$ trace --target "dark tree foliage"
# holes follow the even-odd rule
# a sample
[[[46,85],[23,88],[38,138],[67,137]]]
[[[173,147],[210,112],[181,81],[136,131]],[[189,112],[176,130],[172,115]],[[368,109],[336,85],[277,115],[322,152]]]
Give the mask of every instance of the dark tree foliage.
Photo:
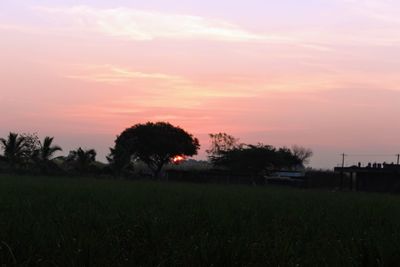
[[[301,159],[288,148],[284,147],[283,148],[279,148],[276,152],[276,158],[275,165],[276,163],[276,168],[281,169],[291,169],[298,166],[302,165],[302,159]]]
[[[292,153],[296,156],[301,160],[304,165],[305,163],[305,165],[310,163],[310,159],[313,155],[313,151],[311,149],[296,145],[293,145],[292,148]]]
[[[42,143],[40,140],[38,146],[34,151],[32,155],[32,158],[35,164],[40,170],[42,173],[46,173],[46,174],[52,169],[56,169],[57,167],[53,160],[56,152],[61,151],[62,151],[62,147],[55,145],[53,145],[54,137],[45,137]]]
[[[110,156],[109,160],[118,167],[122,168],[129,165],[134,161],[139,160],[145,163],[153,173],[154,177],[158,177],[163,166],[171,161],[171,159],[177,156],[191,156],[196,155],[200,146],[198,139],[194,137],[179,127],[174,126],[166,122],[159,122],[155,123],[149,122],[145,124],[137,124],[125,130],[117,138],[115,142],[115,146]]]
[[[0,158],[1,160],[6,162],[9,166],[12,170],[13,169],[22,164],[23,164],[26,159],[28,151],[26,143],[24,137],[16,133],[9,133],[9,135],[7,139],[3,138],[0,138],[0,143],[3,150],[3,154]]]
[[[93,149],[85,150],[81,148],[79,148],[76,150],[70,151],[69,154],[66,159],[66,163],[70,166],[76,171],[77,171],[82,174],[90,172],[91,169],[96,160],[96,156],[97,154],[95,150]]]
[[[41,143],[37,134],[38,133],[23,133],[20,135],[23,140],[25,149],[25,163],[30,164],[35,153],[40,147],[41,145]]]
[[[42,161],[49,161],[53,159],[56,152],[61,151],[62,151],[62,147],[55,145],[53,145],[54,137],[45,137],[43,141],[44,142],[39,142],[39,146],[34,152],[34,156],[37,160]]]
[[[110,148],[110,153],[106,158],[109,164],[108,165],[108,170],[114,175],[118,177],[122,176],[127,177],[134,173],[134,169],[133,158],[125,155],[125,153],[121,150],[119,150],[117,154],[115,148]]]
[[[214,157],[218,157],[219,156],[221,151],[228,151],[241,146],[239,143],[239,139],[236,138],[226,133],[218,133],[216,134],[209,134],[209,136],[211,140],[211,144],[210,148],[206,151],[210,160],[213,160]]]
[[[260,144],[256,145],[245,145],[225,151],[220,151],[219,156],[212,159],[212,163],[216,166],[225,167],[233,171],[255,175],[257,175],[277,169],[288,168],[301,164],[301,160],[294,155],[289,149],[285,148],[276,149],[275,147],[267,145]]]
[[[46,137],[43,142],[40,141],[36,133],[32,134],[26,133],[22,134],[10,133],[7,138],[1,138],[0,143],[3,150],[3,154],[0,158],[12,171],[23,171],[47,173],[50,168],[55,169],[57,168],[56,164],[52,161],[53,159],[54,153],[62,149],[58,146],[52,146],[53,138],[51,137]]]

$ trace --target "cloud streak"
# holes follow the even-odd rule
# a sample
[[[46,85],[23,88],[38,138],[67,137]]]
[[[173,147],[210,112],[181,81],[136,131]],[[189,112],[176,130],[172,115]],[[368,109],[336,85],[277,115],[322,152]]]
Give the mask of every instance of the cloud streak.
[[[147,11],[128,8],[122,8],[100,9],[87,6],[76,6],[72,7],[60,8],[38,7],[34,9],[47,13],[68,16],[81,26],[90,31],[96,31],[111,36],[131,39],[137,41],[148,41],[160,39],[181,40],[209,40],[233,42],[248,42],[252,41],[269,42],[290,41],[279,36],[255,33],[244,29],[234,24],[221,20],[189,15],[169,14],[153,11]]]
[[[135,71],[129,70],[129,69],[107,64],[103,65],[94,65],[83,67],[80,71],[84,73],[76,74],[66,75],[67,78],[76,79],[92,82],[102,82],[111,83],[128,82],[134,80],[151,80],[164,82],[179,83],[186,83],[186,80],[182,77],[175,75],[171,75],[160,73],[154,73]]]
[[[148,72],[132,70],[133,69],[107,64],[102,65],[74,66],[74,74],[63,75],[65,78],[93,83],[102,83],[108,86],[112,85],[114,90],[119,90],[119,94],[125,94],[124,99],[127,102],[136,106],[149,107],[192,107],[201,105],[212,99],[233,98],[248,98],[256,96],[260,91],[248,88],[245,91],[242,84],[235,85],[198,81],[182,76],[156,72]],[[140,100],[136,97],[128,97],[126,94],[132,94],[132,91],[141,96]]]
[[[391,46],[399,44],[398,27],[374,27],[371,34],[355,29],[332,29],[327,31],[326,28],[316,26],[308,29],[300,29],[294,32],[290,31],[270,32],[269,33],[252,31],[222,19],[215,19],[199,16],[176,14],[122,7],[105,9],[82,5],[69,7],[34,7],[36,11],[49,14],[57,17],[57,21],[64,19],[67,27],[91,33],[99,33],[111,37],[134,41],[157,41],[161,40],[198,41],[215,41],[237,43],[253,43],[287,45],[322,52],[333,52],[336,46],[349,45]],[[397,17],[387,11],[391,5],[391,1],[357,0],[339,0],[371,22],[378,21],[386,24],[391,23],[397,26],[400,21]]]

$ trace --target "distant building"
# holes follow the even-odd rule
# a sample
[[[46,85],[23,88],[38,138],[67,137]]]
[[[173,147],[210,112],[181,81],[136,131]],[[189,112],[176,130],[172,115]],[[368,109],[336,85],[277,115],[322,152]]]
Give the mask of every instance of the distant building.
[[[341,175],[341,188],[348,188],[354,191],[388,192],[394,192],[400,190],[400,165],[394,164],[390,164],[382,163],[384,164],[372,163],[374,164],[369,163],[366,167],[361,167],[361,163],[356,166],[346,167],[335,167],[334,172]]]

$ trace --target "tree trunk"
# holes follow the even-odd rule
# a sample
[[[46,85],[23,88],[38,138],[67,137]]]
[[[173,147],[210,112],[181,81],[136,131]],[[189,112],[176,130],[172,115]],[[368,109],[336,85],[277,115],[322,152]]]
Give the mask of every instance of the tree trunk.
[[[153,171],[154,177],[154,179],[160,179],[160,175],[162,168],[164,164],[160,164],[162,165],[158,165]]]

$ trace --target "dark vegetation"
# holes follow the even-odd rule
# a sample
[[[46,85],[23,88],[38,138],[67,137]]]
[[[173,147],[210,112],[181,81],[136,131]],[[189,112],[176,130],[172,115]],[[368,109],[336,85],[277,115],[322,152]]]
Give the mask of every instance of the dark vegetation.
[[[0,138],[0,143],[3,150],[3,155],[0,155],[0,171],[6,173],[29,174],[37,175],[41,174],[50,175],[57,175],[64,174],[68,175],[77,174],[91,174],[96,172],[96,153],[94,149],[86,150],[80,148],[70,151],[68,156],[55,156],[57,152],[62,151],[62,148],[53,144],[54,137],[45,137],[43,141],[40,141],[36,134],[24,134],[10,133],[7,138]]]
[[[145,124],[138,124],[125,130],[117,138],[115,142],[115,148],[111,149],[109,160],[115,170],[121,171],[138,161],[145,163],[152,172],[154,177],[158,177],[164,165],[170,163],[173,158],[177,156],[191,156],[196,155],[199,148],[200,148],[199,141],[190,134],[178,127],[175,127],[168,123],[163,122],[153,123],[149,122]]]
[[[278,148],[263,144],[243,144],[237,139],[225,133],[210,134],[211,145],[208,151],[208,161],[198,161],[186,158],[197,154],[199,147],[198,140],[182,129],[168,123],[160,122],[133,125],[117,137],[108,157],[108,164],[97,162],[95,149],[78,148],[61,157],[62,149],[54,143],[54,137],[38,138],[36,134],[22,134],[10,133],[8,137],[1,139],[0,176],[0,266],[396,266],[399,260],[400,220],[400,201],[396,196],[308,190],[268,186],[264,187],[239,186],[234,184],[264,185],[267,177],[279,170],[303,172],[312,154],[311,150],[299,146]],[[336,188],[341,179],[332,172],[308,170],[308,177],[298,185],[309,188]]]
[[[221,151],[218,156],[212,156],[212,163],[216,166],[228,167],[230,170],[241,173],[248,174],[257,175],[265,171],[271,170],[290,169],[302,164],[301,160],[297,157],[287,148],[283,148],[277,149],[271,146],[259,144],[260,145],[241,145],[240,147],[225,151]]]
[[[333,193],[285,188],[236,186],[196,185],[153,182],[136,182],[105,180],[94,180],[86,178],[74,179],[0,175],[0,261],[3,266],[397,266],[400,259],[399,247],[400,233],[400,200],[397,196],[360,193]]]
[[[69,152],[67,156],[57,156],[63,149],[54,144],[54,137],[45,137],[42,142],[36,134],[24,134],[10,133],[8,137],[0,139],[3,153],[0,157],[0,171],[4,173],[38,175],[94,176],[99,177],[135,179],[151,178],[161,180],[169,179],[166,169],[180,170],[176,165],[184,162],[189,157],[196,155],[200,147],[198,139],[181,128],[165,122],[138,124],[126,129],[116,138],[114,147],[110,148],[107,164],[96,161],[96,151],[92,149],[84,149],[80,147],[75,150]],[[291,148],[277,148],[259,143],[255,145],[239,143],[239,140],[225,133],[210,134],[211,146],[207,152],[209,156],[209,162],[191,161],[193,168],[184,170],[196,175],[200,166],[201,170],[211,172],[212,179],[207,173],[203,173],[204,181],[220,183],[221,177],[232,176],[228,179],[222,178],[231,183],[242,183],[245,179],[250,184],[263,184],[264,176],[268,175],[277,170],[304,170],[304,165],[312,155],[311,150],[297,146]]]

